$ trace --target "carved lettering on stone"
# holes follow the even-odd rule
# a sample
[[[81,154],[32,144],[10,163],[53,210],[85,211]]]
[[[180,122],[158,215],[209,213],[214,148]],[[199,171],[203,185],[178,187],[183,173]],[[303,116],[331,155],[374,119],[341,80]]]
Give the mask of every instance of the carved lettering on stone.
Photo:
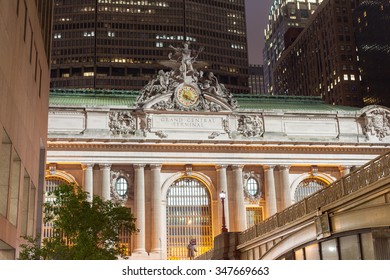
[[[257,116],[241,115],[238,120],[238,127],[237,131],[242,135],[245,137],[260,137],[263,135],[264,131],[264,127],[262,118],[259,116]]]
[[[110,112],[109,117],[109,127],[112,134],[117,135],[125,135],[134,134],[136,130],[136,121],[134,117],[130,115],[130,112],[124,111],[119,111],[115,112]]]
[[[372,135],[376,137],[380,140],[382,141],[385,137],[390,135],[390,111],[385,110],[381,108],[377,108],[375,109],[370,111],[365,114],[365,125],[363,129],[363,133],[367,136]]]

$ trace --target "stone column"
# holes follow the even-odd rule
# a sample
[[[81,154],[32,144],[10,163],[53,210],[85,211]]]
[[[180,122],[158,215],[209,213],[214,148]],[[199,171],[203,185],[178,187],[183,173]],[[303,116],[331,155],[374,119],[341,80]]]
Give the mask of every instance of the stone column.
[[[340,176],[343,177],[350,173],[351,166],[339,166]]]
[[[270,166],[264,165],[263,168],[264,172],[265,194],[266,205],[265,210],[265,218],[267,218],[277,213],[277,207],[276,192],[274,176],[274,166]]]
[[[290,166],[285,165],[281,165],[279,166],[280,178],[280,185],[282,204],[282,209],[278,209],[278,211],[280,211],[288,207],[292,204],[291,192],[290,188],[289,171]]]
[[[217,223],[218,225],[218,229],[217,233],[220,233],[222,228],[222,203],[220,198],[219,197],[219,195],[223,190],[226,194],[225,203],[224,207],[226,226],[228,230],[230,229],[229,224],[229,210],[228,203],[229,199],[227,183],[227,165],[216,165],[217,175],[218,181],[217,179],[217,183],[218,201],[219,199],[218,207],[218,219]]]
[[[111,164],[99,164],[100,168],[102,171],[102,198],[103,200],[107,200],[111,199],[110,188],[110,176]]]
[[[134,189],[135,195],[135,209],[136,227],[139,231],[135,236],[135,242],[134,253],[138,254],[142,254],[146,253],[145,246],[145,193],[144,174],[144,170],[145,164],[134,164],[135,176],[135,191]]]
[[[94,164],[88,163],[87,164],[83,164],[82,166],[84,173],[84,189],[88,194],[87,200],[88,202],[92,202],[93,194],[93,168]]]
[[[162,209],[161,188],[160,175],[162,164],[151,164],[151,173],[152,195],[152,221],[151,228],[152,232],[151,237],[152,235],[151,246],[151,252],[156,254],[160,254],[162,249],[161,247],[162,239],[162,226],[163,228],[162,219]]]
[[[233,185],[235,192],[234,191],[235,199],[235,209],[234,218],[235,222],[231,231],[242,231],[246,229],[246,211],[244,203],[243,179],[243,165],[234,165],[232,166],[233,174]]]

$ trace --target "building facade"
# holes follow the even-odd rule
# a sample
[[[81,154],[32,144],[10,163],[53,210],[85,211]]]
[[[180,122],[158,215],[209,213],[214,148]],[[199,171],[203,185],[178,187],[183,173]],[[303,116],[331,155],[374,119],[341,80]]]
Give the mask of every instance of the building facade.
[[[266,89],[267,93],[274,94],[280,94],[274,88],[273,72],[276,63],[280,58],[284,49],[291,45],[305,26],[310,16],[317,8],[321,4],[322,0],[306,0],[302,1],[292,0],[275,0],[271,8],[269,15],[269,22],[265,30],[265,46],[263,51],[264,67],[264,76]]]
[[[73,183],[83,186],[88,193],[118,201],[131,209],[137,219],[136,226],[140,231],[131,237],[123,233],[122,240],[128,247],[130,259],[187,259],[187,243],[195,243],[199,254],[209,251],[213,246],[213,238],[220,233],[223,225],[222,212],[229,231],[240,232],[302,199],[348,173],[350,169],[363,164],[388,150],[390,145],[389,123],[384,121],[390,114],[388,107],[370,106],[361,109],[353,107],[326,105],[321,99],[313,97],[253,96],[249,95],[234,96],[210,73],[202,74],[190,64],[186,71],[178,62],[169,73],[162,71],[138,93],[126,92],[97,93],[93,91],[79,91],[77,95],[66,90],[53,91],[50,101],[49,120],[49,132],[46,183],[53,188],[61,182]],[[226,194],[224,211],[219,196],[222,191]],[[48,226],[44,232],[51,233]]]
[[[0,151],[0,259],[15,259],[18,255],[19,247],[23,240],[22,236],[31,236],[35,237],[41,226],[41,213],[39,198],[43,192],[47,133],[47,122],[49,91],[49,68],[52,14],[52,1],[0,1],[0,8]]]
[[[51,88],[83,88],[141,90],[162,66],[157,63],[165,59],[172,50],[169,46],[188,41],[196,51],[202,46],[206,47],[200,56],[209,62],[207,68],[211,71],[233,92],[248,93],[248,64],[244,0],[230,1],[219,0],[207,1],[180,0],[144,1],[91,0],[85,1],[56,0],[54,9],[53,44],[51,76]]]
[[[355,1],[355,9],[353,15],[355,30],[356,45],[359,57],[359,66],[361,77],[363,100],[365,105],[369,105],[376,104],[386,106],[390,106],[389,89],[390,85],[389,81],[390,71],[389,67],[385,67],[390,64],[390,36],[387,28],[390,24],[390,2],[383,0],[379,1]]]
[[[250,93],[258,95],[259,94],[266,94],[264,79],[264,69],[262,65],[249,65],[249,85]]]
[[[328,0],[322,2],[310,19],[303,30],[292,45],[285,50],[276,64],[274,70],[274,82],[276,91],[282,94],[291,95],[314,95],[321,96],[326,103],[362,107],[361,79],[358,61],[359,57],[356,48],[352,15],[353,7],[349,1]]]

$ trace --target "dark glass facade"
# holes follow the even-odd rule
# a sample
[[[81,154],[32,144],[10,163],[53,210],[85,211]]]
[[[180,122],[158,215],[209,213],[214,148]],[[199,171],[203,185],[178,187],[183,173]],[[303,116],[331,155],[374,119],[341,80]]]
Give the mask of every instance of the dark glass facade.
[[[358,58],[354,36],[354,32],[352,15],[353,7],[353,2],[344,0],[324,0],[310,19],[306,26],[291,46],[284,51],[276,65],[274,71],[275,91],[280,94],[291,95],[320,96],[326,102],[330,104],[360,107],[363,105],[361,92],[360,75],[358,64]]]
[[[390,25],[390,2],[387,0],[364,1],[356,0],[356,8],[354,12],[355,35],[359,58],[359,66],[361,73],[364,105],[378,104],[390,107],[390,33],[389,29]]]
[[[52,88],[86,88],[140,90],[163,66],[158,64],[158,60],[166,60],[168,55],[172,50],[169,46],[181,47],[184,41],[190,42],[190,47],[196,50],[205,47],[198,59],[209,63],[207,71],[211,71],[234,93],[249,93],[248,80],[248,64],[244,0],[161,0],[157,1],[109,0],[55,0],[51,81]]]

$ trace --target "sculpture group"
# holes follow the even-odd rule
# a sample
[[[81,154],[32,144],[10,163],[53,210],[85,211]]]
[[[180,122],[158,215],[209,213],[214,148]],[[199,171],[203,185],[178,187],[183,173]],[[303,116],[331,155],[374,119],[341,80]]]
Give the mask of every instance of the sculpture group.
[[[218,81],[217,77],[211,71],[207,72],[199,69],[207,65],[206,63],[197,60],[198,56],[203,51],[203,47],[196,51],[189,48],[189,43],[185,42],[182,48],[169,47],[174,51],[168,54],[169,60],[160,62],[162,65],[170,67],[170,71],[165,72],[162,70],[159,71],[156,78],[152,80],[141,90],[137,100],[138,107],[142,107],[153,100],[157,100],[159,96],[164,95],[168,96],[168,99],[159,100],[153,106],[154,109],[163,110],[170,110],[177,109],[191,111],[202,111],[206,110],[213,111],[219,111],[223,109],[219,102],[226,103],[229,108],[233,109],[237,108],[237,103],[228,89]],[[184,87],[185,88],[183,97],[188,99],[188,104],[178,101],[178,90]],[[196,94],[196,102],[190,102],[194,99]],[[193,95],[189,94],[191,92],[195,93]]]

